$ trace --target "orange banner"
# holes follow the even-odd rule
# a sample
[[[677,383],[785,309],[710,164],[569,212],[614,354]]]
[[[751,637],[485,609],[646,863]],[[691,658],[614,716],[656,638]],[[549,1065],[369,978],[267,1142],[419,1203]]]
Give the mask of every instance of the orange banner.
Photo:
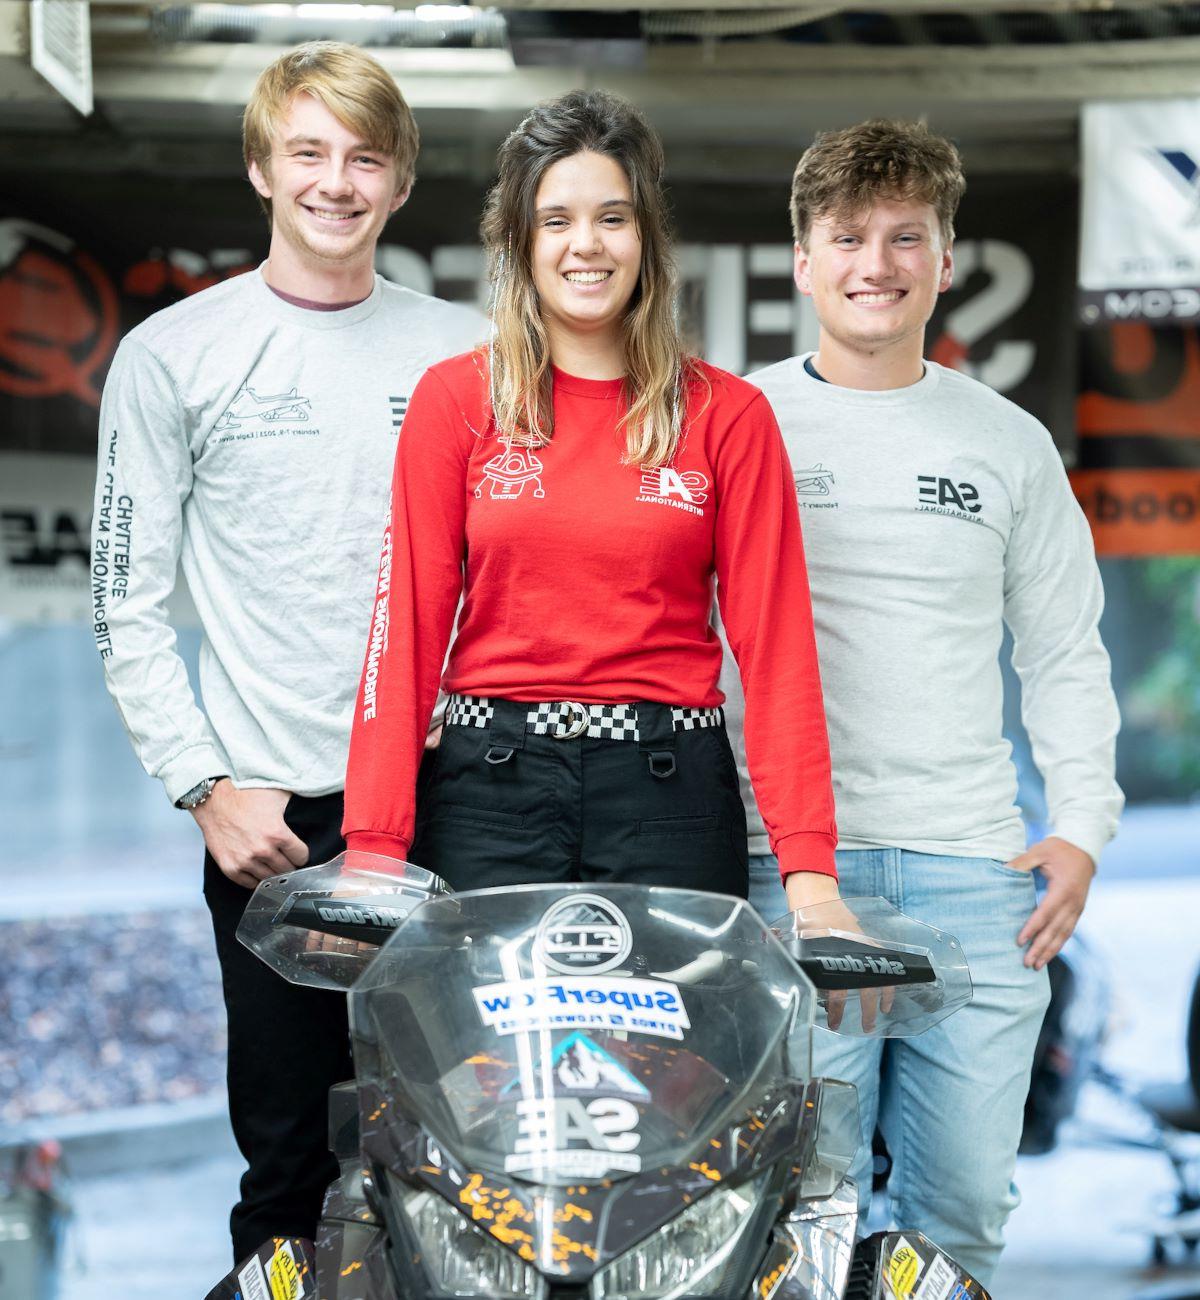
[[[1073,489],[1091,525],[1098,554],[1112,556],[1141,556],[1200,552],[1200,470],[1180,469],[1106,469],[1074,471],[1070,476]]]
[[[1076,407],[1078,441],[1077,466],[1070,476],[1076,494],[1091,524],[1098,554],[1114,557],[1200,553],[1200,333],[1195,326],[1153,329],[1144,323],[1123,322],[1080,333],[1081,384]]]
[[[1200,336],[1195,329],[1153,329],[1144,323],[1122,323],[1109,326],[1107,330],[1086,331],[1081,340],[1083,383],[1076,410],[1078,436],[1149,435],[1160,437],[1200,437]]]

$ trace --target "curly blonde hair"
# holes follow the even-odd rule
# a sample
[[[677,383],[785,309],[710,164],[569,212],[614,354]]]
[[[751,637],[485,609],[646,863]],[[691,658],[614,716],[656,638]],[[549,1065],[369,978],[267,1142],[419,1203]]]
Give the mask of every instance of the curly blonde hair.
[[[877,197],[928,202],[936,211],[944,244],[949,245],[954,239],[953,220],[966,186],[959,153],[950,141],[929,131],[925,124],[876,118],[842,130],[819,134],[797,163],[791,187],[790,209],[794,240],[806,249],[813,221],[825,217],[848,218],[866,210]]]

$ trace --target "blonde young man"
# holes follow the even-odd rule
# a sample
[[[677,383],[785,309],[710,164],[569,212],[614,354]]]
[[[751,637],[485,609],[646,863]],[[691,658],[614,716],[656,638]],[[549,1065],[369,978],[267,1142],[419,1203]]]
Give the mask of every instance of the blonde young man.
[[[105,616],[96,629],[108,685],[145,768],[199,824],[206,845],[204,893],[213,918],[229,1023],[229,1097],[234,1131],[248,1166],[231,1222],[236,1260],[273,1235],[313,1236],[324,1189],[337,1171],[325,1148],[327,1089],[352,1074],[343,996],[288,986],[237,943],[233,933],[257,882],[341,852],[342,793],[352,709],[370,611],[397,429],[408,396],[427,366],[476,343],[486,328],[476,313],[387,284],[373,272],[375,247],[387,221],[409,196],[418,146],[416,123],[393,80],[378,63],[353,46],[315,42],[290,52],[262,72],[244,116],[247,172],[271,223],[270,255],[257,271],[220,284],[152,316],[122,342],[106,384],[101,419],[93,546],[97,557],[127,557],[103,592]],[[191,692],[164,606],[181,560],[202,623],[201,710]]]
[[[953,218],[965,184],[954,146],[917,125],[876,120],[818,138],[796,168],[792,192],[796,284],[813,302],[820,325],[819,348],[754,375],[776,412],[797,478],[828,722],[840,840],[837,861],[842,896],[884,895],[905,912],[960,937],[975,981],[972,1004],[933,1031],[913,1040],[851,1042],[820,1032],[819,1072],[856,1083],[865,1138],[856,1170],[864,1215],[870,1193],[870,1139],[878,1118],[895,1161],[890,1187],[895,1220],[925,1232],[987,1285],[999,1257],[1004,1222],[1018,1201],[1011,1183],[1034,1047],[1048,997],[1045,965],[1070,935],[1081,912],[1101,849],[1115,831],[1123,800],[1113,776],[1117,712],[1098,626],[1103,598],[1090,535],[1048,432],[1036,420],[976,381],[922,359],[926,323],[952,277]],[[1005,622],[1013,631],[1025,721],[1046,786],[1054,833],[1027,851],[1015,801],[1016,777],[1001,730],[1000,645]],[[751,900],[768,919],[837,893],[839,882],[803,870],[787,876],[785,899],[774,858],[751,856]],[[1047,891],[1038,903],[1032,869],[1043,872]],[[751,854],[761,821],[750,804]]]

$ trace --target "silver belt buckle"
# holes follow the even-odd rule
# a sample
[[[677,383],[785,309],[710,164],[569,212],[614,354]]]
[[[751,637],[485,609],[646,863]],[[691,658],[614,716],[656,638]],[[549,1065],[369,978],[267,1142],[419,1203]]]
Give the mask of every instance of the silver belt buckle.
[[[587,707],[581,703],[570,701],[562,701],[561,704],[571,711],[571,721],[567,730],[562,732],[556,731],[550,733],[553,739],[560,740],[567,740],[577,738],[583,734],[588,728],[590,717]]]

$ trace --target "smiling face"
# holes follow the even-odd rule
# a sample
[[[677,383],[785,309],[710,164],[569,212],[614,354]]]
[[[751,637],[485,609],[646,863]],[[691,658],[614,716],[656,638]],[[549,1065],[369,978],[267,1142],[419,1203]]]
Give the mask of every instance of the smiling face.
[[[924,331],[940,293],[950,288],[953,271],[952,250],[944,244],[935,208],[924,201],[877,198],[869,209],[849,217],[829,216],[813,218],[806,248],[795,245],[795,280],[800,291],[811,296],[821,329],[821,355],[832,349],[867,357],[913,353],[918,367],[924,344]]]
[[[264,169],[251,161],[248,175],[259,194],[271,200],[272,234],[271,257],[281,254],[315,269],[348,268],[359,262],[372,263],[376,243],[389,216],[404,202],[408,191],[397,193],[395,159],[364,142],[318,99],[304,92],[294,96],[275,133],[270,161]]]
[[[536,190],[530,265],[541,313],[549,334],[552,355],[586,338],[594,342],[619,346],[620,324],[639,281],[642,245],[634,219],[633,198],[629,181],[621,165],[610,157],[586,151],[560,160],[546,169]]]

